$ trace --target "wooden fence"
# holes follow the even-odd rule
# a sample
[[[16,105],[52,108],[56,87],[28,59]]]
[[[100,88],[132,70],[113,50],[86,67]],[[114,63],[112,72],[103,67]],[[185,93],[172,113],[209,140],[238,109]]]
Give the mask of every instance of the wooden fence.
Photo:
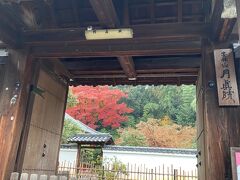
[[[118,164],[106,164],[103,166],[96,166],[90,163],[81,163],[77,169],[75,163],[71,164],[71,163],[64,162],[59,165],[58,174],[65,176],[69,178],[74,177],[78,179],[105,180],[197,180],[198,178],[197,173],[197,169],[190,171],[186,171],[180,168],[176,169],[172,166],[168,167],[164,165],[157,167],[149,168],[144,165],[132,165],[128,164],[123,166]]]
[[[25,173],[20,174],[16,172],[12,174],[10,180],[197,180],[198,178],[197,174],[197,170],[191,171],[185,171],[180,168],[176,169],[172,166],[169,167],[164,165],[157,167],[149,168],[144,165],[139,165],[141,166],[126,164],[128,165],[118,164],[106,164],[103,166],[96,166],[90,163],[81,163],[77,168],[75,163],[71,164],[71,163],[64,162],[59,165],[58,170],[58,174],[49,176],[45,175],[41,175],[32,173],[31,174]]]

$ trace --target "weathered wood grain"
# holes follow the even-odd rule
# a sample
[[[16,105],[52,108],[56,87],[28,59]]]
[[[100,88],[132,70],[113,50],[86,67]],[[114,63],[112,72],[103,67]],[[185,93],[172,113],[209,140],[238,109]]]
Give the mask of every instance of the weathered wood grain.
[[[214,62],[213,47],[206,43],[206,48],[204,48],[202,68],[204,70],[202,74],[202,83],[201,87],[203,92],[203,100],[201,104],[199,100],[197,105],[203,107],[203,115],[202,119],[203,123],[203,131],[201,136],[202,140],[199,139],[199,149],[201,152],[201,156],[204,158],[202,162],[205,161],[201,166],[202,170],[200,176],[201,179],[210,180],[223,180],[231,178],[231,171],[230,148],[232,146],[236,146],[236,147],[240,145],[240,139],[235,137],[240,137],[240,130],[239,132],[240,124],[239,118],[240,108],[238,107],[219,107],[218,102],[217,90],[216,83],[216,77],[214,67]],[[209,86],[209,82],[213,82],[215,85],[212,87]]]
[[[222,42],[228,40],[228,39],[232,32],[235,24],[236,22],[236,18],[222,18],[222,13],[224,9],[224,4],[223,6],[224,0],[215,0],[217,1],[213,1],[213,11],[211,17],[211,34],[210,38],[214,41]]]
[[[29,55],[28,59],[25,52],[17,51],[10,50],[10,55],[9,59],[5,65],[5,73],[3,83],[3,90],[0,95],[0,150],[0,179],[10,179],[10,174],[14,169],[17,154],[20,140],[20,138],[25,121],[25,114],[27,105],[29,89],[29,84],[31,77],[31,61],[32,59]]]
[[[23,172],[39,173],[51,175],[55,174],[58,158],[59,145],[60,141],[63,124],[63,119],[65,107],[66,98],[67,94],[67,84],[63,84],[52,75],[45,70],[40,68],[39,76],[38,78],[37,87],[43,90],[42,96],[36,93],[31,114],[31,119],[29,133],[28,137],[26,150],[23,165]]]

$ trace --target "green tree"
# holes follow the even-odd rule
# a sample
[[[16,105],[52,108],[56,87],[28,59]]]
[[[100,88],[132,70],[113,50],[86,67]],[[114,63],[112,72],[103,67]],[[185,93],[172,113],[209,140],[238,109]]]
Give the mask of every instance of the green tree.
[[[69,89],[67,101],[67,108],[73,107],[78,103],[77,99],[78,98],[74,96],[71,90],[72,89]]]
[[[159,106],[159,104],[150,102],[151,103],[148,103],[144,106],[143,111],[143,116],[144,120],[147,120],[149,118],[156,118],[160,117],[158,116],[160,111]]]
[[[189,125],[193,126],[195,125],[196,115],[196,100],[195,91],[196,91],[194,86],[182,86],[181,89],[182,90],[181,94],[182,98],[182,102],[180,106],[179,107],[179,111],[176,112],[176,121],[177,123],[185,126],[185,125]]]
[[[127,129],[119,130],[120,136],[120,138],[115,142],[118,144],[124,146],[147,146],[146,139],[144,135],[142,134],[141,133],[141,132],[136,129],[130,128],[125,128]]]
[[[148,90],[149,86],[118,86],[114,87],[120,89],[128,94],[128,98],[125,98],[121,100],[126,103],[128,106],[129,107],[134,109],[134,110],[131,114],[136,120],[138,123],[140,120],[140,119],[143,115],[143,111],[144,107],[147,103],[152,102],[154,97],[153,97],[151,93],[148,93]]]
[[[73,123],[67,119],[65,119],[64,124],[62,136],[62,144],[67,143],[67,140],[71,137],[77,134],[82,133],[83,133],[81,129]]]
[[[174,86],[170,85],[166,86],[134,86],[136,87],[128,86],[118,86],[115,88],[119,88],[128,94],[128,98],[123,100],[128,106],[135,110],[131,115],[132,116],[129,124],[132,128],[135,122],[135,125],[141,121],[145,121],[149,118],[153,118],[160,119],[165,116],[169,116],[173,121],[175,123],[182,125],[189,125],[194,126],[196,118],[196,93],[195,86],[184,85],[180,86]],[[125,125],[128,127],[128,123],[126,121]]]
[[[135,127],[139,120],[134,117],[133,115],[129,115],[128,117],[128,121],[122,123],[122,127]]]
[[[127,169],[126,165],[119,160],[115,157],[113,158],[104,159],[104,164],[108,165],[108,167],[110,163],[111,167],[110,165],[110,171],[106,171],[105,173],[105,177],[104,179],[108,180],[112,180],[119,179],[119,176],[121,176],[121,174],[127,175],[128,173],[127,174]]]

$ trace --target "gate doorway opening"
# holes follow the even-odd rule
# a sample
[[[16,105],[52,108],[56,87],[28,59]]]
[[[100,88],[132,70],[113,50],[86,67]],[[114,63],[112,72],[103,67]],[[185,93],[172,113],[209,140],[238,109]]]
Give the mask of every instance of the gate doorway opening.
[[[63,134],[64,140],[69,139],[70,142],[77,142],[81,151],[77,150],[76,144],[61,145],[59,161],[60,165],[59,172],[69,172],[69,176],[94,177],[98,175],[93,172],[103,166],[106,176],[115,175],[115,178],[129,179],[140,178],[165,179],[175,177],[197,179],[196,136],[196,91],[195,86],[191,85],[173,86],[174,85],[160,86],[131,86],[85,86],[71,87],[69,92],[67,112]],[[86,146],[84,139],[92,138],[93,142],[104,135],[100,133],[107,133],[114,139],[114,145],[105,145],[101,147],[102,151],[96,151],[97,147],[90,144]],[[77,119],[96,130],[86,130],[86,127],[79,123]],[[114,169],[113,164],[118,164],[119,168]],[[125,170],[120,171],[120,167],[125,167]],[[81,157],[76,159],[80,154]]]
[[[97,0],[66,1],[62,0],[40,0],[36,2],[32,0],[5,0],[0,2],[0,14],[1,18],[0,27],[0,47],[8,50],[7,61],[0,57],[0,160],[0,180],[9,179],[11,172],[15,171],[22,172],[25,165],[37,173],[55,174],[57,165],[57,153],[59,148],[68,88],[69,86],[86,85],[171,85],[196,84],[197,124],[197,159],[199,179],[208,180],[223,180],[232,178],[230,155],[230,147],[240,146],[239,131],[240,123],[238,115],[240,111],[239,106],[220,106],[218,102],[217,83],[214,61],[214,50],[219,49],[227,49],[231,53],[234,49],[232,44],[239,41],[239,32],[236,22],[240,22],[239,13],[234,13],[240,9],[238,2],[225,0],[178,0],[174,1],[164,0],[104,0],[102,4]],[[234,85],[239,84],[239,53],[235,53],[235,67],[237,79]],[[224,13],[230,8],[230,13]],[[235,87],[235,92],[239,91]]]

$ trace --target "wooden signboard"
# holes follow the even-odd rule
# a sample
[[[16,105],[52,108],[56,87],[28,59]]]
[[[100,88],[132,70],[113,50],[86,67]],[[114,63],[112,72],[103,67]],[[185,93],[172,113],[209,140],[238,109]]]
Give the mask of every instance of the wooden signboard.
[[[235,70],[234,59],[232,49],[216,49],[214,51],[216,75],[217,85],[218,89],[218,93],[219,105],[222,106],[238,106],[239,104],[239,97],[237,84]]]
[[[235,180],[240,180],[240,147],[231,147],[231,156],[232,172],[232,179]]]

